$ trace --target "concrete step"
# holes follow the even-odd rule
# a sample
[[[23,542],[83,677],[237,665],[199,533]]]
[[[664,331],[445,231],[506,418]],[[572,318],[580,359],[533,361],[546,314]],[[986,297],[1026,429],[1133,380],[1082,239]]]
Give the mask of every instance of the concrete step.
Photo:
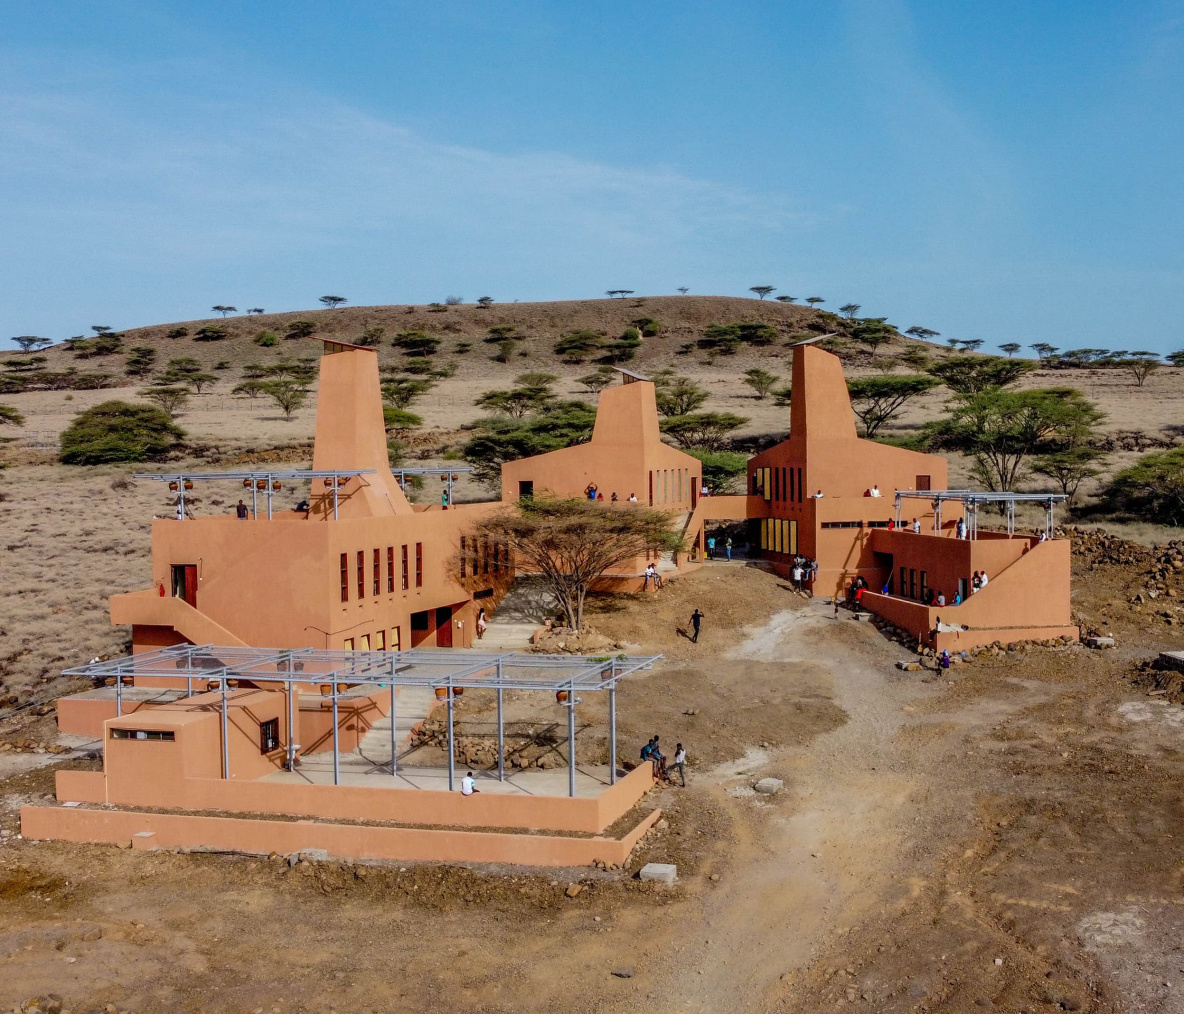
[[[412,729],[425,718],[436,704],[436,699],[432,689],[425,687],[402,687],[397,690],[396,703],[396,731],[398,748],[401,752],[407,748]],[[390,761],[390,719],[389,715],[378,720],[367,732],[362,740],[359,753],[371,761]]]
[[[501,621],[496,615],[490,622],[484,637],[473,642],[474,650],[482,652],[493,652],[514,651],[527,647],[530,643],[530,638],[536,629],[542,626],[542,621],[534,622]]]

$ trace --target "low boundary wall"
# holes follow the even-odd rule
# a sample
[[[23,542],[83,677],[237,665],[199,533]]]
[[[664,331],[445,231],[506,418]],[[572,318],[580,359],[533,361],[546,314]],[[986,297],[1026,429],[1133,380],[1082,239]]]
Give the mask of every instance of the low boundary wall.
[[[128,845],[136,849],[213,848],[261,854],[298,852],[317,848],[339,858],[414,861],[500,863],[552,867],[587,866],[595,860],[622,865],[644,833],[656,822],[662,812],[656,808],[621,839],[583,838],[486,832],[434,830],[242,818],[148,813],[139,811],[30,806],[21,808],[21,831],[25,838]]]
[[[124,788],[113,784],[104,772],[60,770],[56,774],[56,793],[59,801],[124,806],[298,816],[332,819],[395,821],[409,824],[519,828],[599,834],[635,806],[653,785],[652,769],[643,763],[596,797],[532,796],[486,792],[464,797],[458,792],[380,787],[286,784],[264,781],[241,781],[212,778],[182,778],[179,783],[156,788],[137,779]]]

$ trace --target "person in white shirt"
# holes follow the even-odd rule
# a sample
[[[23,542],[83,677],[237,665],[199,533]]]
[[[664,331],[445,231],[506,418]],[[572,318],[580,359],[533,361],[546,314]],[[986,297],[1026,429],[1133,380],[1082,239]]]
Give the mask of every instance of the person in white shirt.
[[[820,488],[815,494],[813,494],[811,498],[820,499],[824,497],[824,494]]]
[[[882,496],[881,492],[879,491],[878,486],[874,484],[871,489],[870,496],[874,498],[878,498]]]
[[[628,502],[637,503],[638,499],[635,493],[631,493],[628,499]]]
[[[988,583],[988,576],[984,569],[980,574],[980,589],[986,587]]]
[[[472,771],[468,771],[461,781],[461,791],[463,796],[469,796],[480,792],[475,786],[475,779]]]
[[[686,756],[686,752],[682,744],[678,743],[676,746],[676,751],[673,760],[674,767],[679,771],[682,787],[686,786],[685,774]]]
[[[914,533],[919,534],[921,530],[920,525],[919,519],[914,518],[912,522],[912,529]]]

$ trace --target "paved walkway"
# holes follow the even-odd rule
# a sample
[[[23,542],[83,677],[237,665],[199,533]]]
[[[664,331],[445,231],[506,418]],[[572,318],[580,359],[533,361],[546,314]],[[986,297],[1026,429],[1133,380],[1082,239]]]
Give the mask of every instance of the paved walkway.
[[[406,788],[448,791],[447,769],[442,767],[401,767],[394,778],[389,773],[389,747],[386,760],[381,767],[359,753],[342,754],[340,758],[341,785],[377,788]],[[568,769],[564,767],[555,769],[507,770],[505,782],[498,782],[496,771],[474,771],[481,792],[528,795],[568,796]],[[333,784],[333,764],[331,752],[323,752],[304,759],[296,772],[280,771],[264,777],[263,781],[290,784]],[[594,799],[609,786],[608,766],[582,766],[577,769],[576,796]],[[455,791],[459,791],[460,781],[467,769],[457,764]]]

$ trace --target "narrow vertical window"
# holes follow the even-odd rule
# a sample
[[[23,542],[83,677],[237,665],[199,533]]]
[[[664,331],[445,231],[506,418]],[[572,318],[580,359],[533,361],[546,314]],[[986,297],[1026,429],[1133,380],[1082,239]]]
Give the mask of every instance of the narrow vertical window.
[[[380,576],[381,564],[380,549],[376,547],[373,551],[372,572],[373,595],[377,596],[381,594]]]
[[[795,499],[794,468],[790,467],[788,470],[789,486],[789,494],[788,499],[792,503]]]
[[[340,555],[340,579],[341,585],[340,590],[341,602],[348,602],[349,587],[348,566],[348,556],[345,552]]]
[[[423,581],[423,543],[415,543],[415,583],[416,587],[422,587]]]
[[[405,592],[409,587],[408,545],[403,544],[401,548],[401,587]]]
[[[387,546],[387,589],[388,593],[393,593],[395,589],[394,546]]]
[[[467,552],[467,537],[462,535],[460,538],[460,577],[463,578],[466,576]]]
[[[357,551],[356,558],[357,595],[360,600],[365,597],[365,556],[364,551]]]
[[[801,503],[803,502],[802,471],[800,467],[796,468],[797,478],[797,502]]]
[[[501,545],[499,542],[495,541],[493,545],[493,573],[500,573],[500,555]]]

